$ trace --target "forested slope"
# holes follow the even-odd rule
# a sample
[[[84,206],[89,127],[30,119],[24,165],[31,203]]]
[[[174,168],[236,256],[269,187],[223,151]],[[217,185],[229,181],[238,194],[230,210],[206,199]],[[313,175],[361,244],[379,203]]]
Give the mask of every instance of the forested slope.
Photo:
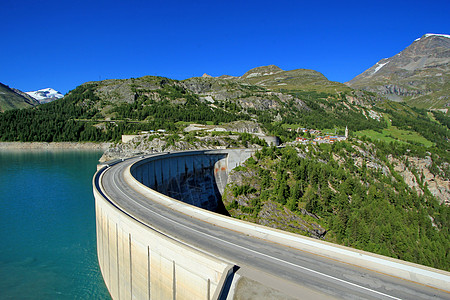
[[[390,143],[353,140],[333,144],[311,145],[300,145],[296,147],[276,148],[264,148],[258,152],[242,166],[232,172],[224,197],[224,203],[232,216],[266,225],[291,231],[353,247],[450,271],[450,234],[449,229],[450,207],[438,201],[427,188],[424,178],[413,166],[409,166],[418,182],[417,187],[411,188],[397,171],[393,159],[405,161],[409,158],[432,160],[436,176],[447,178],[449,173],[448,156],[446,152],[426,152],[422,147]]]
[[[331,82],[318,72],[307,70],[284,71],[274,66],[252,69],[241,77],[193,78],[181,81],[156,76],[85,83],[71,91],[62,99],[27,109],[17,109],[0,113],[0,141],[47,142],[74,141],[113,142],[105,159],[153,152],[205,148],[261,147],[265,142],[254,133],[277,136],[286,148],[264,148],[229,176],[230,183],[224,197],[224,201],[231,215],[266,225],[288,230],[374,252],[448,270],[450,258],[449,216],[450,193],[449,166],[449,116],[440,112],[422,110],[382,99],[374,93],[353,90],[342,84]],[[312,139],[321,136],[343,134],[346,126],[351,134],[346,142],[314,145]],[[120,143],[123,134],[138,135],[130,143]],[[300,136],[311,140],[304,145],[295,143],[295,139]]]

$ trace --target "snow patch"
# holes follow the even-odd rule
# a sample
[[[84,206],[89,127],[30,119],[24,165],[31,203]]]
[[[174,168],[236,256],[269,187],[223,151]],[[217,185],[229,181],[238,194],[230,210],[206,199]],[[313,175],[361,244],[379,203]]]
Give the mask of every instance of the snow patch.
[[[249,78],[261,76],[261,73],[252,73],[248,75],[247,78]]]
[[[274,72],[263,73],[255,72],[256,73],[252,73],[247,76],[247,78],[257,77],[262,76],[267,76],[275,74]]]
[[[27,94],[40,102],[43,101],[53,99],[59,99],[64,97],[61,93],[51,88],[44,88],[46,89],[41,89],[37,91],[26,92],[26,94]]]
[[[388,61],[384,63],[377,63],[377,65],[373,73],[371,74],[375,74],[376,73],[383,67],[390,62]]]
[[[432,36],[437,36],[441,37],[450,38],[450,35],[442,34],[437,34],[427,33],[429,34],[425,34],[423,37],[426,38]],[[417,41],[421,39],[422,37],[417,39],[414,41]]]

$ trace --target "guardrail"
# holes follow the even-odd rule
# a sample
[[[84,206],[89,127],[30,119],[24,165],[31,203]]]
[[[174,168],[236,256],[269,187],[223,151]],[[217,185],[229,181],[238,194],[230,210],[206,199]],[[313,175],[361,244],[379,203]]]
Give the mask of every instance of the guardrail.
[[[152,227],[131,215],[115,203],[114,199],[109,199],[102,187],[102,177],[109,167],[123,160],[119,160],[101,167],[93,177],[93,190],[96,203],[97,247],[99,265],[106,285],[113,299],[150,299],[151,294],[153,298],[202,299],[222,299],[223,293],[223,286],[234,266],[229,262],[199,250],[169,236],[157,228]]]
[[[304,251],[327,257],[334,260],[364,268],[388,275],[446,291],[450,291],[450,273],[445,271],[371,253],[306,237],[228,217],[212,212],[204,210],[169,197],[149,188],[134,178],[131,171],[134,165],[130,165],[125,173],[125,179],[129,185],[133,187],[148,198],[171,208],[188,216],[196,218],[215,225],[231,228],[235,231],[261,239],[295,248]],[[138,162],[141,164],[145,162]]]

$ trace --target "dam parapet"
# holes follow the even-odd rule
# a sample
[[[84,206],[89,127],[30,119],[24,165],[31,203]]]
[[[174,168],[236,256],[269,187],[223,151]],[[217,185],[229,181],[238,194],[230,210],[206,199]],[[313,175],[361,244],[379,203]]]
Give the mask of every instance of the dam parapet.
[[[165,195],[191,205],[211,211],[217,212],[223,210],[223,204],[221,198],[227,183],[228,172],[245,161],[253,152],[252,150],[237,149],[233,150],[192,151],[184,152],[175,152],[162,156],[148,157],[133,165],[130,169],[131,175],[142,184]]]
[[[96,206],[98,258],[103,277],[113,299],[236,299],[289,299],[293,298],[326,299],[346,296],[350,293],[356,298],[376,298],[381,295],[385,296],[393,290],[399,298],[405,298],[423,288],[432,288],[426,295],[440,294],[443,299],[447,297],[450,274],[446,272],[293,234],[232,218],[199,208],[218,209],[221,193],[227,182],[228,173],[252,155],[253,150],[223,150],[193,151],[156,154],[107,163],[95,174],[93,183]],[[356,283],[340,278],[340,274],[363,274],[351,276],[364,279],[370,283]],[[370,279],[380,286],[388,286],[380,292],[373,289]],[[313,262],[309,268],[302,265],[306,261]],[[329,269],[340,271],[329,275]],[[314,279],[317,283],[303,284]],[[288,281],[286,274],[293,278]]]
[[[104,280],[113,299],[222,299],[227,291],[224,287],[234,273],[235,266],[229,261],[204,252],[168,235],[161,229],[145,223],[142,219],[130,214],[117,202],[109,198],[101,183],[105,171],[125,161],[120,159],[98,165],[98,171],[94,177],[94,194],[96,205],[97,251],[99,264]],[[167,194],[189,204],[216,212],[221,203],[221,193],[225,187],[229,170],[249,158],[253,151],[238,150],[231,156],[224,150],[213,150],[158,154],[145,157],[131,165],[129,170],[134,180],[161,194]]]

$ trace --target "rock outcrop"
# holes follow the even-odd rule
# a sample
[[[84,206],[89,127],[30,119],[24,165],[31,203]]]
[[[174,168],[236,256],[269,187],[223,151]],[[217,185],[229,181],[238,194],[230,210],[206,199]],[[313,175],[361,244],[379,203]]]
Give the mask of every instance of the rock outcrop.
[[[159,133],[155,134],[145,134],[134,136],[131,140],[126,143],[121,143],[111,144],[100,159],[101,162],[117,159],[131,157],[135,156],[168,151],[178,151],[214,149],[223,149],[231,147],[236,148],[261,148],[261,146],[259,145],[241,141],[239,134],[228,134],[224,135],[202,134],[198,135],[186,134],[174,134]]]
[[[403,161],[395,158],[391,154],[388,157],[389,162],[394,166],[394,170],[401,175],[408,186],[416,191],[421,196],[424,192],[422,187],[426,187],[440,202],[450,206],[450,180],[444,178],[438,174],[433,174],[430,169],[434,162],[429,155],[424,158],[414,157],[404,157]]]
[[[249,168],[239,169],[234,170],[228,175],[227,186],[223,197],[225,206],[229,205],[234,202],[237,204],[238,208],[229,210],[229,213],[234,217],[248,219],[262,225],[287,231],[301,233],[315,238],[322,239],[328,231],[317,223],[312,221],[307,221],[284,206],[270,200],[263,201],[259,204],[260,208],[256,216],[249,214],[245,208],[250,208],[255,212],[254,202],[259,201],[261,187],[257,178],[259,177],[257,173],[254,169]],[[233,187],[248,186],[251,192],[237,195],[233,194]],[[319,219],[315,215],[308,212],[304,209],[301,209],[301,213],[311,219]]]

